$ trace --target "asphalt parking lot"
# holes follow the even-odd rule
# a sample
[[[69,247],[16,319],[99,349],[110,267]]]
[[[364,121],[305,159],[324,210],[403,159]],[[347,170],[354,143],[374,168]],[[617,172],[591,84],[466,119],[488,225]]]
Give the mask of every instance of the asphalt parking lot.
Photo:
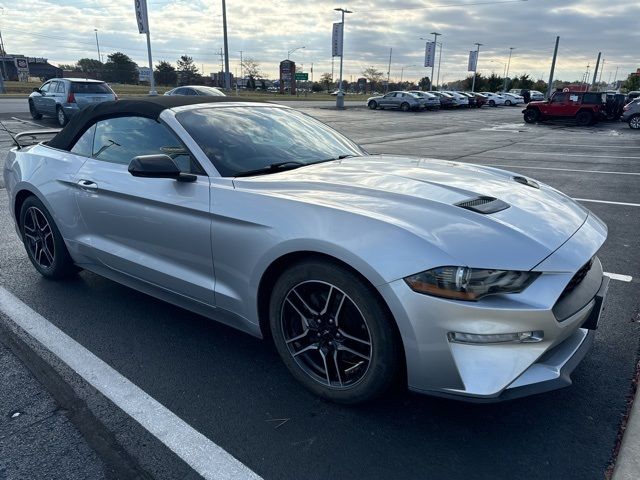
[[[602,479],[610,463],[627,404],[638,355],[640,332],[640,187],[640,135],[625,124],[603,123],[582,129],[566,122],[525,125],[519,107],[473,110],[409,113],[352,108],[342,111],[319,107],[302,109],[339,130],[373,153],[409,154],[506,168],[548,183],[580,201],[609,225],[609,237],[599,255],[606,271],[618,275],[611,283],[607,305],[592,349],[573,374],[574,385],[565,389],[501,404],[475,405],[410,394],[399,389],[373,404],[362,407],[337,406],[315,398],[294,382],[269,344],[84,271],[74,280],[57,284],[42,279],[32,267],[9,219],[6,191],[0,181],[0,285],[264,479],[443,478]],[[131,478],[199,478],[181,460],[92,388],[86,386],[63,365],[54,366],[135,463]],[[54,125],[52,119],[33,123],[23,111],[0,114],[8,129],[18,131]],[[0,157],[10,146],[9,136],[0,131]]]

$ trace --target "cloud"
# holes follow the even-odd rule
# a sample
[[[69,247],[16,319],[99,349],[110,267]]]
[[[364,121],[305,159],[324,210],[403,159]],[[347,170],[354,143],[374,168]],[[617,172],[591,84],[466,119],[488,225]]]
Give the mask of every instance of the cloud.
[[[590,63],[592,69],[599,51],[603,52],[605,63],[603,80],[619,66],[618,79],[639,67],[640,29],[632,28],[628,0],[540,0],[492,2],[488,0],[372,0],[343,5],[354,12],[346,17],[344,76],[355,79],[365,67],[372,65],[385,72],[388,68],[389,51],[392,47],[391,78],[398,77],[403,66],[404,77],[416,79],[431,73],[423,67],[424,41],[419,39],[434,31],[442,33],[443,48],[441,81],[465,77],[468,53],[477,41],[481,43],[479,71],[503,73],[510,47],[515,47],[510,67],[511,74],[529,73],[533,78],[547,77],[556,35],[561,37],[556,77],[568,80],[579,79]],[[0,25],[7,52],[46,57],[55,63],[71,63],[82,57],[97,57],[94,28],[98,30],[102,55],[118,51],[128,54],[142,66],[147,63],[145,37],[137,33],[132,0],[22,0],[18,2],[4,1]],[[234,72],[239,69],[240,52],[260,62],[263,72],[276,77],[278,62],[286,58],[287,51],[303,45],[307,47],[293,53],[292,58],[307,71],[313,62],[315,78],[331,70],[330,44],[331,24],[339,20],[336,3],[325,0],[272,0],[263,2],[227,1],[230,64]],[[220,1],[188,0],[148,0],[154,60],[174,61],[182,54],[188,54],[208,73],[220,69],[220,49],[222,45],[222,23]]]

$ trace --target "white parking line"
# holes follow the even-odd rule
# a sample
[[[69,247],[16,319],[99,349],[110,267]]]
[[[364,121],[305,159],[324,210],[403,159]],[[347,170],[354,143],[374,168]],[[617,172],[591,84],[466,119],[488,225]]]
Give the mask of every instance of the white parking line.
[[[590,199],[577,198],[573,198],[573,200],[585,202],[597,203],[610,204],[616,205],[629,206],[640,207],[640,204],[636,203],[621,202]]]
[[[530,152],[516,151],[494,150],[498,153],[525,155],[551,155],[555,156],[578,157],[600,158],[605,159],[605,158],[624,159],[640,159],[640,156],[628,156],[608,155],[604,155],[580,154],[560,153],[550,152]]]
[[[24,123],[36,126],[41,128],[44,126],[40,124],[39,124],[26,120],[15,117],[11,117],[12,120],[14,120]]]
[[[613,273],[608,272],[604,272],[604,275],[614,280],[616,280],[626,282],[631,282],[633,278],[632,276]]]
[[[625,175],[640,176],[640,172],[628,172],[606,171],[588,170],[572,169],[549,167],[526,166],[518,165],[494,164],[481,164],[494,167],[511,168],[533,169],[540,170],[563,171],[572,172],[595,173],[598,174],[612,174]]]
[[[123,376],[17,298],[4,288],[0,287],[0,311],[93,386],[146,429],[202,476],[207,479],[261,479],[259,476],[223,449],[204,436]]]
[[[576,147],[599,148],[604,148],[627,149],[636,149],[640,150],[640,146],[629,146],[607,145],[600,145],[578,144],[557,144],[543,143],[539,143],[517,142],[518,145],[536,146],[551,147],[555,146],[568,147]]]

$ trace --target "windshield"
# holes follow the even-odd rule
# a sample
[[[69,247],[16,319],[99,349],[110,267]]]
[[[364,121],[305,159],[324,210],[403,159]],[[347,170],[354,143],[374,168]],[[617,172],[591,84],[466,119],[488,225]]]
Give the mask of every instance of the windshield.
[[[222,176],[229,177],[240,175],[246,172],[263,169],[268,169],[270,165],[286,162],[296,163],[301,166],[346,156],[358,156],[366,154],[360,147],[334,130],[309,116],[294,110],[264,105],[266,106],[251,106],[200,108],[179,113],[175,116],[189,134],[198,144]],[[278,170],[266,170],[264,173],[271,173]]]
[[[200,86],[195,89],[206,95],[217,96],[226,96],[223,92],[213,87]]]

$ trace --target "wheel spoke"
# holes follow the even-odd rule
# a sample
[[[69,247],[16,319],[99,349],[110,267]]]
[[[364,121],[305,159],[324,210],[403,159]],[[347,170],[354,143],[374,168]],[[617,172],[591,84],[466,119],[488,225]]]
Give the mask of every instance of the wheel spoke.
[[[337,356],[338,350],[334,350],[333,355],[334,364],[336,369],[338,380],[342,388],[343,384],[340,372],[340,368],[339,368]]]
[[[327,365],[326,356],[325,352],[321,349],[319,349],[319,352],[321,356],[323,361],[324,369],[327,381],[327,385],[330,386],[331,384],[328,367]]]
[[[365,345],[370,346],[371,344],[370,342],[353,336],[346,333],[341,329],[339,329],[339,331],[345,338],[361,343]]]
[[[318,343],[313,343],[293,354],[291,355],[294,357],[311,350],[319,350],[319,348],[320,348]]]
[[[309,320],[296,306],[287,296],[286,300],[299,315],[301,319],[303,324],[303,328],[308,329],[309,327]]]
[[[369,361],[370,361],[370,357],[367,356],[342,344],[338,344],[338,350],[347,352],[354,355],[364,359],[364,360]]]
[[[292,291],[298,298],[307,310],[313,315],[318,315],[318,312],[311,308],[305,301],[297,291],[294,287],[292,290]]]
[[[330,304],[332,294],[334,290],[334,286],[330,286],[329,292],[324,306],[322,310],[320,311],[320,315],[322,315],[326,313]]]
[[[49,265],[52,265],[54,260],[53,256],[49,250],[46,244],[46,243],[43,242],[42,246],[42,250],[44,253],[49,263]]]
[[[30,216],[35,230],[40,228],[37,218],[37,216],[35,210],[36,209],[31,208],[29,211]]]
[[[339,316],[346,297],[347,296],[343,294],[343,295],[334,314],[334,319],[336,327],[339,325]]]
[[[309,331],[307,328],[303,333],[292,338],[286,341],[287,344],[297,341],[307,336],[309,332]]]
[[[30,231],[28,232],[34,233],[36,232],[36,228],[33,227],[26,224],[26,222],[25,221],[24,230],[26,231]]]
[[[36,242],[36,237],[33,235],[29,233],[26,232],[28,231],[25,231],[23,235],[31,241],[34,242]],[[25,229],[26,230],[26,226]]]

